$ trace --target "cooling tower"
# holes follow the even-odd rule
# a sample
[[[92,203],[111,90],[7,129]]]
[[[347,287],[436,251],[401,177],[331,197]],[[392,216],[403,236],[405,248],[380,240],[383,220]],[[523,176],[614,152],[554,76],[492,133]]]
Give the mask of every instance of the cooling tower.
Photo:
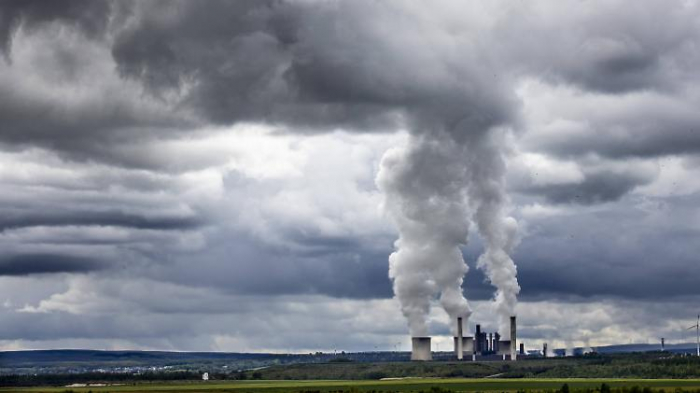
[[[516,326],[516,316],[511,316],[510,319],[510,350],[511,360],[516,360],[517,358],[517,349]]]
[[[462,340],[462,353],[468,355],[472,355],[474,352],[474,338],[472,337],[463,337]],[[454,344],[455,356],[458,356],[458,337],[454,336],[456,337],[453,337]]]
[[[497,355],[510,356],[511,345],[509,340],[500,340],[498,343],[498,347],[499,349],[497,353]]]
[[[411,361],[428,361],[432,360],[431,347],[431,337],[412,337],[412,348]]]

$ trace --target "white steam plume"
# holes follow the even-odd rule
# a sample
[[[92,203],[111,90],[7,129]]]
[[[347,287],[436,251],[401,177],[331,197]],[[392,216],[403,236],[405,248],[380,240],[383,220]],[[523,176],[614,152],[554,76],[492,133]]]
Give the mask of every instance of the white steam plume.
[[[503,144],[501,132],[495,131],[476,141],[470,153],[469,172],[470,176],[468,190],[469,199],[474,211],[473,218],[484,242],[485,250],[478,260],[477,266],[485,272],[489,280],[496,288],[494,299],[496,312],[499,318],[499,330],[504,333],[509,331],[509,317],[514,314],[520,287],[517,280],[517,269],[510,255],[518,241],[517,231],[518,227],[515,219],[507,216],[505,211],[508,201],[505,191],[504,177],[506,169],[504,159],[501,152]]]
[[[517,222],[505,214],[508,199],[504,187],[505,164],[502,151],[502,132],[498,127],[469,133],[441,131],[410,135],[407,146],[388,151],[383,158],[376,182],[385,196],[384,209],[393,219],[399,231],[399,239],[395,242],[396,251],[390,255],[390,277],[393,281],[394,292],[408,321],[411,335],[416,336],[427,335],[427,319],[431,300],[437,296],[441,304],[452,320],[460,316],[468,318],[472,311],[462,293],[463,278],[468,269],[460,249],[467,241],[471,217],[484,241],[485,250],[478,263],[497,290],[494,299],[501,330],[507,331],[509,316],[514,314],[519,288],[516,276],[517,271],[514,262],[509,256],[517,242]]]
[[[449,134],[443,133],[439,135],[411,135],[407,146],[389,150],[383,158],[377,182],[385,197],[384,208],[397,224],[400,235],[395,244],[397,249],[389,258],[390,266],[389,275],[393,281],[394,292],[408,321],[412,337],[427,335],[426,317],[430,308],[430,301],[438,294],[441,303],[452,319],[462,315],[466,320],[472,311],[462,293],[463,275],[468,271],[460,249],[466,242],[469,226],[464,184],[467,178],[466,169],[462,161],[466,147],[452,142]]]

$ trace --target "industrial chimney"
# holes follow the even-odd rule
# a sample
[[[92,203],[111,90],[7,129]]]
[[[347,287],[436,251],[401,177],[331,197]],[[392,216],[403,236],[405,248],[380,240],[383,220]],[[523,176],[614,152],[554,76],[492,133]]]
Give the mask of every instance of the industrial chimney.
[[[476,325],[476,330],[474,342],[474,351],[475,355],[476,353],[481,354],[484,349],[483,350],[483,346],[481,328],[479,324]]]
[[[463,334],[462,317],[458,317],[457,320],[457,357],[458,361],[463,359],[463,354],[464,350],[463,345]]]
[[[543,344],[543,357],[546,358],[547,358],[547,353],[548,347],[546,342],[544,343]]]
[[[412,348],[411,361],[432,361],[431,346],[431,337],[412,337]]]
[[[510,319],[510,350],[511,360],[515,361],[517,358],[517,353],[516,330],[516,316],[511,316]]]

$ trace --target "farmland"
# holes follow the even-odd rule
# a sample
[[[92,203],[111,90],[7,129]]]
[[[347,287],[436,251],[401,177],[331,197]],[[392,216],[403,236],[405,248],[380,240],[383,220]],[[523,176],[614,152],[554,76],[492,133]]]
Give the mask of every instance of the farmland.
[[[120,368],[109,371],[81,373],[10,374],[0,375],[0,391],[49,392],[118,392],[122,391],[179,392],[226,392],[279,393],[407,392],[506,391],[560,391],[565,383],[572,392],[584,392],[619,393],[648,393],[655,391],[675,392],[679,389],[700,392],[700,360],[696,357],[656,352],[583,356],[566,358],[526,358],[518,362],[500,361],[466,362],[444,361],[422,362],[356,362],[348,359],[323,363],[303,363],[279,364],[247,370],[237,370],[233,367],[239,360],[224,358],[211,363],[208,358],[195,358],[189,363],[179,359],[160,359],[161,368],[157,371],[141,372],[125,372]],[[80,368],[105,366],[105,362],[92,360],[81,363]],[[24,369],[37,369],[46,365],[37,362],[23,364]],[[203,372],[208,372],[211,380],[206,382],[201,380]],[[146,368],[153,359],[141,363],[138,367]],[[58,363],[53,366],[65,367]]]
[[[302,381],[220,381],[181,383],[148,383],[111,386],[2,388],[0,392],[36,392],[57,393],[69,391],[80,392],[218,392],[283,393],[281,392],[324,393],[357,392],[453,392],[502,391],[560,391],[564,384],[572,391],[601,391],[600,387],[605,383],[613,391],[641,392],[645,391],[694,391],[700,389],[700,380],[696,379],[673,380],[667,379],[509,379],[431,379],[409,378],[403,379],[372,381],[363,380],[357,381],[328,381],[324,380]]]

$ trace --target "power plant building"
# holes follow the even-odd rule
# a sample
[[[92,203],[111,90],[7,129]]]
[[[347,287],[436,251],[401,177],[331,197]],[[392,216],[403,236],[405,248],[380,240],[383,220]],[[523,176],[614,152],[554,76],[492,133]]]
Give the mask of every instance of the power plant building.
[[[428,361],[432,360],[431,343],[431,337],[412,337],[412,348],[411,361]]]
[[[474,337],[462,337],[462,352],[463,356],[471,356],[474,352]],[[454,341],[455,355],[459,359],[458,337],[453,337]]]
[[[458,336],[453,338],[454,342],[454,349],[457,359],[461,360],[465,355],[470,356],[476,355],[481,356],[495,355],[514,360],[517,358],[516,341],[515,342],[516,330],[516,322],[515,317],[511,317],[510,322],[510,333],[514,340],[501,340],[501,335],[496,332],[490,333],[482,332],[480,324],[475,325],[475,333],[474,337],[462,337],[461,336],[461,318],[458,318]],[[459,345],[460,341],[460,336],[461,338],[461,349]]]
[[[506,355],[510,356],[511,352],[510,353],[511,341],[509,340],[504,340],[499,342],[499,350],[495,352],[498,355]]]
[[[481,331],[481,325],[477,324],[475,328],[475,333],[474,337],[468,336],[463,336],[462,318],[458,318],[457,336],[453,338],[455,356],[458,360],[462,360],[466,355],[474,359],[478,356],[500,356],[504,359],[516,360],[518,355],[518,349],[520,350],[520,355],[524,354],[524,346],[521,342],[518,348],[517,337],[516,316],[510,318],[510,340],[501,340],[501,336],[498,332],[488,333]],[[412,347],[411,360],[418,361],[428,361],[432,360],[431,344],[431,337],[412,337]]]

